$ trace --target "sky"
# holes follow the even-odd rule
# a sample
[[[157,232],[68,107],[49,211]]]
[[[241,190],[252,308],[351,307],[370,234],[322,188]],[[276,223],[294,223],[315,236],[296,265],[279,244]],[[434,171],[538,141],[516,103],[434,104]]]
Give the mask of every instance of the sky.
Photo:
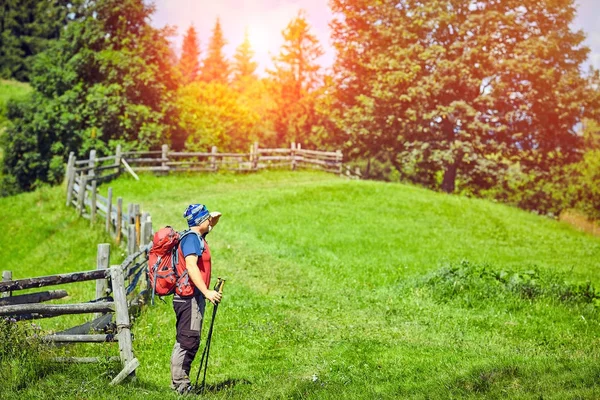
[[[328,0],[153,0],[157,10],[152,17],[152,24],[156,27],[163,27],[169,25],[177,27],[177,36],[172,39],[176,50],[180,52],[182,37],[192,23],[198,33],[200,41],[201,55],[205,50],[217,17],[219,18],[228,44],[223,50],[230,59],[238,45],[242,43],[245,29],[248,29],[251,44],[255,54],[255,59],[259,64],[259,72],[263,72],[265,68],[272,68],[272,57],[278,54],[283,41],[281,33],[287,25],[297,14],[300,9],[305,10],[313,32],[319,40],[325,53],[318,61],[326,69],[334,63],[335,53],[331,46],[329,23],[334,16],[328,6]],[[591,50],[587,65],[592,65],[596,68],[600,68],[600,0],[576,0],[578,14],[572,25],[573,30],[583,29],[587,36],[585,43]]]

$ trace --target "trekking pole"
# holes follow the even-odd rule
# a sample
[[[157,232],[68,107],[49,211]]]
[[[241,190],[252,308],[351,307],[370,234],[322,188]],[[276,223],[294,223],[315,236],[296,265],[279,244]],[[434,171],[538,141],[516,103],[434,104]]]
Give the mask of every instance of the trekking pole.
[[[206,342],[201,359],[200,366],[198,370],[196,381],[196,387],[198,383],[200,372],[204,363],[204,368],[203,381],[201,386],[203,393],[205,388],[205,381],[206,375],[211,342],[214,323],[215,318],[217,311],[219,303],[216,303],[213,308],[213,312],[210,327],[207,336]],[[222,292],[225,281],[224,279],[219,278],[214,288],[214,290],[222,294]],[[206,355],[206,361],[204,360]]]

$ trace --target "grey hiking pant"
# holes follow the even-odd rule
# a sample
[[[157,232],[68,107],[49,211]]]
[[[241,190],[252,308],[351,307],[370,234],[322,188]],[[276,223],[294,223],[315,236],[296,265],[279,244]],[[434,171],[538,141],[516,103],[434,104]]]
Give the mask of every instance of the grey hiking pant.
[[[176,316],[176,338],[171,357],[171,366],[172,388],[178,391],[182,391],[191,384],[189,376],[192,363],[198,351],[200,343],[200,336],[205,306],[205,298],[202,294],[191,297],[182,297],[175,295],[173,299],[173,305]]]

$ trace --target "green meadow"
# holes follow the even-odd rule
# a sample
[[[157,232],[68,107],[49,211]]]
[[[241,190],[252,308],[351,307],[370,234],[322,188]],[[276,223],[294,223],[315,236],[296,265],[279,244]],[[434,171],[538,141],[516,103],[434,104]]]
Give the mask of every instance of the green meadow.
[[[190,203],[200,202],[224,215],[208,238],[213,256],[213,281],[218,276],[228,279],[217,315],[208,371],[206,398],[363,399],[533,398],[556,399],[600,399],[600,296],[595,289],[600,283],[600,240],[556,221],[493,202],[436,193],[408,185],[366,181],[350,181],[326,173],[278,171],[246,175],[224,174],[196,174],[161,177],[143,173],[139,182],[125,176],[109,184],[125,203],[138,203],[151,214],[155,230],[167,224],[184,230],[183,210]],[[134,321],[134,354],[140,361],[136,380],[114,388],[107,386],[120,365],[55,365],[47,360],[56,353],[118,355],[117,345],[48,349],[18,342],[24,351],[0,344],[0,354],[8,361],[1,364],[2,399],[42,398],[121,399],[178,398],[170,390],[169,359],[175,332],[171,298],[146,308]],[[0,255],[4,268],[20,278],[96,268],[96,244],[112,241],[104,232],[103,221],[93,226],[65,205],[65,189],[58,187],[0,199]],[[71,327],[82,317],[61,317],[18,326],[35,334]],[[71,294],[67,301],[91,301],[93,283],[61,286]],[[124,250],[112,245],[111,262],[116,265],[124,258]],[[22,337],[5,326],[3,336],[12,340]],[[203,331],[205,335],[213,308],[208,306]],[[195,382],[199,357],[191,371]],[[100,190],[105,196],[109,185],[105,183]]]

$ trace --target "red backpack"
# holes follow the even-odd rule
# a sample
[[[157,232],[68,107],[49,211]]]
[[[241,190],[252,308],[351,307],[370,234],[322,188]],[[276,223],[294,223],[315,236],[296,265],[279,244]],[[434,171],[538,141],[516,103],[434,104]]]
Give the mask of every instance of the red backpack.
[[[152,291],[152,305],[154,301],[154,295],[164,296],[174,294],[179,276],[177,272],[178,256],[178,245],[185,235],[194,232],[190,231],[186,231],[180,234],[171,227],[167,226],[156,232],[153,238],[152,247],[149,252],[148,257],[148,275]]]

